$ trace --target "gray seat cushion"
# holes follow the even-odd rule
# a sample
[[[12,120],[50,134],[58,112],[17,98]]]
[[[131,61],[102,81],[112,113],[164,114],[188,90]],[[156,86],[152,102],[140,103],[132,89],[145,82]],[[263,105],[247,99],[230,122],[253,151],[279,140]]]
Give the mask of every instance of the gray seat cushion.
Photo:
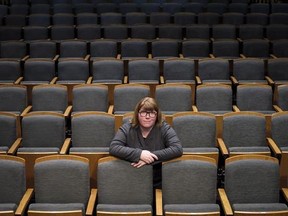
[[[233,207],[234,211],[248,211],[252,212],[261,211],[261,212],[274,211],[288,210],[287,206],[285,204],[281,203],[260,203],[246,204],[242,203],[240,204],[234,204]]]
[[[150,205],[143,204],[127,205],[121,204],[123,205],[104,204],[98,204],[97,209],[97,211],[118,212],[136,212],[134,211],[140,212],[147,211],[152,212],[152,206]]]
[[[195,213],[204,212],[220,212],[220,210],[219,205],[215,204],[170,204],[164,206],[164,211],[167,212],[187,212],[191,213],[191,212]]]

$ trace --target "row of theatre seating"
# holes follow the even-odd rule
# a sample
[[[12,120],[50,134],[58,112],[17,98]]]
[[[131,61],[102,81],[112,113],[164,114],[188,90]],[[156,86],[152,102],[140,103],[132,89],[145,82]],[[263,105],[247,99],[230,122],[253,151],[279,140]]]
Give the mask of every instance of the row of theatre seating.
[[[0,7],[3,15],[12,14],[22,14],[26,15],[38,13],[54,14],[57,13],[72,13],[76,14],[85,12],[101,14],[101,13],[114,12],[124,14],[132,12],[142,12],[148,14],[155,12],[166,12],[172,14],[180,12],[191,12],[195,13],[206,12],[215,12],[221,14],[227,12],[238,12],[244,14],[250,12],[263,13],[267,14],[272,13],[288,13],[288,8],[286,3],[268,4],[256,4],[254,3],[250,4],[246,2],[236,2],[226,3],[222,1],[218,2],[211,2],[207,3],[195,2],[188,2],[184,3],[176,2],[167,2],[163,3],[151,2],[138,3],[128,2],[116,4],[117,3],[98,3],[94,4],[89,2],[75,3],[76,4],[61,2],[63,3],[50,4],[46,2],[36,2],[38,3],[29,5],[25,4],[13,4],[9,6],[5,5]]]
[[[5,60],[20,60],[25,61],[29,59],[44,58],[57,60],[65,58],[75,58],[89,60],[93,61],[102,58],[107,58],[127,60],[131,60],[139,58],[146,59],[162,60],[172,58],[188,58],[192,59],[211,58],[218,58],[235,59],[249,57],[268,59],[272,58],[288,57],[287,48],[288,44],[288,40],[284,39],[274,40],[270,41],[266,39],[235,40],[231,39],[208,40],[204,39],[179,40],[169,39],[146,40],[140,39],[127,39],[120,42],[110,39],[100,39],[98,40],[93,40],[89,42],[81,40],[67,40],[59,42],[47,40],[25,42],[23,41],[2,41],[0,44],[0,59]]]
[[[280,170],[277,158],[263,155],[246,155],[229,157],[225,162],[225,186],[217,186],[217,165],[214,159],[204,156],[188,155],[163,163],[162,168],[162,189],[153,188],[153,170],[151,165],[146,165],[139,169],[133,168],[129,162],[112,157],[103,157],[98,161],[97,174],[97,186],[89,186],[89,175],[95,177],[97,173],[91,173],[91,168],[88,157],[71,154],[69,155],[59,155],[41,156],[37,158],[32,170],[34,174],[32,178],[35,182],[35,186],[25,187],[25,169],[28,164],[22,157],[0,155],[1,176],[3,201],[5,208],[5,214],[25,214],[38,216],[43,214],[50,215],[56,212],[58,216],[70,215],[74,216],[91,215],[140,215],[145,216],[160,215],[181,215],[190,213],[204,216],[208,214],[213,216],[236,215],[240,211],[240,215],[251,215],[251,213],[258,215],[267,215],[276,214],[282,216],[288,215],[287,204],[287,188],[279,186],[279,176]],[[285,199],[281,200],[284,194]]]
[[[154,26],[172,24],[182,26],[187,26],[195,24],[205,24],[209,25],[220,24],[232,24],[236,25],[245,24],[258,24],[264,26],[270,24],[287,24],[287,19],[288,13],[272,13],[268,15],[261,13],[250,13],[244,14],[233,12],[220,14],[211,12],[204,12],[196,14],[191,12],[180,12],[173,15],[163,12],[154,12],[149,15],[139,12],[132,12],[125,15],[118,13],[103,13],[99,15],[92,13],[81,13],[76,15],[67,13],[58,13],[53,15],[47,14],[42,14],[20,15],[10,14],[1,18],[1,26],[16,26],[20,27],[29,26],[45,26],[45,27],[53,25],[79,25],[88,24],[105,26],[110,25],[127,25],[129,28],[131,25],[142,24],[150,24]]]

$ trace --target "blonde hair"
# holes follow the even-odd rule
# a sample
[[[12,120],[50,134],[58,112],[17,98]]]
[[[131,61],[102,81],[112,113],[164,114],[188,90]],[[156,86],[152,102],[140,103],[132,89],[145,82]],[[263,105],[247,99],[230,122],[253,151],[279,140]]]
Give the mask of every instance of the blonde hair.
[[[155,99],[150,97],[146,97],[142,99],[137,103],[137,104],[135,108],[132,120],[132,126],[134,127],[139,125],[139,121],[138,116],[139,111],[142,109],[146,111],[155,111],[157,112],[157,116],[156,123],[157,125],[161,125],[162,123],[162,113],[158,106],[158,105]]]

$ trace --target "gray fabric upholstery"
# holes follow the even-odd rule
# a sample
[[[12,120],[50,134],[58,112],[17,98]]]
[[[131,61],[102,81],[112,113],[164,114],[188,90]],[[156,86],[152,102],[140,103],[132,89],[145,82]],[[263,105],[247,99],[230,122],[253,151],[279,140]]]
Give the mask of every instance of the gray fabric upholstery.
[[[263,203],[247,204],[243,203],[245,204],[240,203],[242,204],[234,204],[233,207],[234,211],[248,211],[255,212],[259,211],[263,212],[272,211],[277,211],[288,210],[288,206],[283,203]]]
[[[51,28],[51,39],[55,41],[59,41],[63,40],[74,39],[75,37],[74,26],[72,25],[53,25]]]
[[[217,173],[217,166],[208,162],[204,161],[196,160],[184,160],[182,161],[177,161],[163,164],[162,171],[162,188],[163,202],[165,211],[175,211],[179,210],[182,212],[186,212],[190,211],[195,212],[201,212],[209,210],[219,211],[219,207],[216,203]]]
[[[131,57],[135,58],[140,57],[147,57],[148,55],[148,45],[146,41],[144,40],[135,39],[133,40],[126,40],[121,42],[121,58],[127,58]]]
[[[190,87],[191,86],[187,86],[168,85],[157,88],[156,89],[155,94],[155,98],[160,108],[163,112],[169,111],[170,112],[191,111],[192,107],[192,91]]]
[[[233,76],[241,83],[242,80],[253,81],[262,80],[262,82],[265,78],[264,61],[260,59],[238,59],[240,60],[235,60],[233,63]]]
[[[17,138],[17,127],[16,116],[2,115],[0,113],[0,138],[1,136],[0,142],[0,146],[2,150],[6,150],[7,151],[15,141]]]
[[[152,212],[152,208],[151,205],[139,204],[131,205],[133,204],[117,204],[119,205],[113,204],[98,204],[97,207],[97,211],[115,212],[133,212],[140,211],[138,212],[148,211]]]
[[[89,167],[88,163],[84,163],[76,160],[60,159],[62,160],[51,160],[38,163],[35,164],[34,172],[35,186],[35,203],[49,204],[58,204],[62,203],[64,204],[81,203],[80,207],[87,206],[88,200],[90,193],[90,186]],[[79,204],[73,204],[79,207]]]
[[[24,83],[26,83],[26,81],[45,81],[49,82],[54,78],[56,74],[55,67],[55,62],[52,60],[48,59],[32,60],[26,61],[24,65],[24,81],[22,81],[22,85]]]
[[[246,23],[251,24],[256,24],[260,25],[265,26],[268,24],[269,18],[268,14],[259,13],[255,13],[251,12],[247,14],[246,15]]]
[[[79,25],[75,28],[77,28],[77,35],[78,39],[90,41],[101,38],[101,29],[100,25],[92,24],[85,24],[83,25]],[[96,15],[96,19],[97,17],[97,15],[95,14],[92,15]],[[82,14],[77,14],[80,15]],[[93,22],[96,23],[98,22]],[[78,20],[77,21],[78,23]]]
[[[222,14],[222,22],[225,24],[240,25],[244,23],[244,21],[245,15],[241,13],[233,12],[227,12]]]
[[[35,41],[30,43],[29,46],[30,50],[29,54],[30,58],[49,58],[51,59],[55,57],[56,53],[56,42],[46,40],[48,41]]]
[[[1,60],[0,63],[0,81],[3,82],[8,82],[12,83],[16,81],[21,75],[20,63],[19,61],[7,60]]]
[[[271,136],[272,138],[282,150],[283,147],[288,147],[288,132],[287,134],[288,126],[288,115],[286,114],[284,115],[280,115],[272,116],[271,123]]]
[[[288,40],[276,40],[272,41],[272,53],[279,58],[282,57],[288,57],[288,53],[287,49],[288,45]]]
[[[252,39],[250,40],[244,40],[243,43],[243,52],[242,52],[245,57],[249,57],[264,58],[268,58],[269,56],[269,42],[268,40],[260,39]]]
[[[86,85],[84,86],[74,87],[73,90],[73,112],[84,111],[101,111],[106,112],[108,109],[108,88],[100,86],[92,85]]]
[[[130,12],[126,13],[125,18],[125,23],[130,26],[135,26],[139,24],[145,24],[147,22],[147,18],[146,14],[142,12],[138,12],[134,11],[135,12]]]
[[[137,25],[131,26],[131,37],[134,38],[138,38],[150,40],[155,39],[156,33],[156,27],[154,25],[150,24],[139,24]]]
[[[120,13],[110,12],[106,12],[108,13],[103,13],[100,15],[101,25],[106,25],[117,24],[121,24],[122,22],[122,14]]]
[[[210,35],[209,29],[209,25],[203,24],[197,24],[193,25],[186,27],[186,38],[189,39],[209,39]]]
[[[213,116],[196,115],[190,114],[192,115],[187,115],[175,117],[173,119],[173,127],[175,130],[180,140],[183,147],[184,148],[201,148],[206,147],[211,148],[215,148],[216,136],[216,120]]]
[[[33,111],[58,111],[64,112],[68,105],[68,97],[67,88],[62,86],[46,85],[48,86],[35,87],[33,88],[32,93],[32,101]]]
[[[232,111],[232,89],[228,86],[215,85],[211,86],[207,85],[208,86],[200,86],[200,87],[196,89],[196,105],[199,111],[206,111],[210,112],[215,111],[220,111],[227,112]]]
[[[201,80],[225,80],[229,81],[230,76],[229,67],[229,61],[224,59],[210,59],[208,60],[203,60],[199,61],[198,70],[198,76],[199,76]]]
[[[53,147],[55,148],[59,148],[63,145],[65,138],[65,121],[64,116],[62,117],[46,114],[44,115],[41,114],[37,115],[28,116],[24,117],[22,121],[22,138],[23,138],[21,147],[25,148],[26,147],[45,147],[49,148]]]
[[[104,32],[104,38],[111,39],[119,40],[123,39],[127,39],[128,37],[128,27],[125,25],[118,24],[116,25],[110,25],[104,26],[103,30]]]
[[[204,203],[206,204],[168,204],[164,206],[164,211],[167,212],[178,212],[187,213],[194,212],[192,213],[210,212],[219,212],[220,210],[220,208],[218,204],[208,204]]]
[[[274,110],[272,104],[273,95],[272,88],[269,86],[248,86],[250,85],[244,86],[238,86],[236,96],[236,104],[241,111],[272,111]]]
[[[182,27],[180,25],[172,24],[166,24],[158,27],[158,37],[161,38],[177,39],[182,40],[183,38],[182,31]]]
[[[279,59],[268,60],[267,70],[267,74],[272,80],[277,81],[288,81],[288,73],[284,72],[286,71],[282,69],[288,67],[288,63],[286,58],[277,58]]]
[[[92,59],[96,57],[111,57],[116,58],[117,52],[117,43],[116,41],[108,40],[95,40],[90,43],[90,51],[91,57]]]
[[[196,23],[196,14],[191,12],[176,12],[174,15],[174,23],[182,26],[188,26]]]
[[[213,12],[202,12],[198,14],[198,23],[201,24],[212,25],[219,24],[220,22],[220,14]]]
[[[212,37],[215,39],[236,39],[236,27],[235,25],[227,24],[219,24],[217,25],[213,25],[212,30]]]
[[[111,59],[105,59],[101,60],[97,60],[93,61],[92,68],[93,82],[103,82],[111,80],[117,83],[121,83],[123,82],[124,74],[124,68],[123,61]]]
[[[60,58],[75,57],[84,58],[87,54],[87,44],[85,41],[77,40],[73,40],[69,41],[62,41],[60,44]]]
[[[150,92],[149,88],[135,86],[131,86],[127,85],[119,88],[115,88],[114,93],[114,110],[115,112],[124,111],[133,111],[135,107],[139,100],[145,97],[149,96]]]
[[[172,15],[166,12],[152,12],[149,17],[150,17],[150,24],[157,26],[160,25],[158,26],[162,25],[171,23],[170,22],[171,16]]]
[[[73,147],[109,147],[115,133],[115,120],[113,116],[110,116],[98,114],[90,114],[88,115],[77,116],[72,118],[72,135]]]
[[[210,53],[210,44],[209,40],[197,39],[193,39],[195,40],[191,40],[183,41],[182,44],[182,53],[184,57],[193,58],[208,57]]]
[[[132,61],[129,61],[128,66],[128,74],[129,82],[132,82],[136,80],[148,81],[153,81],[158,83],[159,81],[160,72],[159,71],[159,65],[158,61],[154,60],[136,60]]]
[[[277,163],[265,160],[255,159],[246,159],[244,160],[240,160],[228,163],[225,167],[225,190],[227,194],[229,200],[231,204],[238,204],[273,203],[279,203],[279,192],[280,188],[279,183],[279,166]]]
[[[11,211],[15,212],[16,208],[17,210],[17,205],[13,203],[0,203],[0,211]]]
[[[27,55],[27,45],[25,42],[21,41],[8,41],[6,42],[2,42],[1,45],[1,58],[11,58],[20,60],[21,59]]]
[[[162,40],[152,41],[151,47],[152,45],[152,54],[153,58],[174,57],[178,57],[179,55],[179,47],[178,42],[177,40],[161,39]]]
[[[233,147],[266,147],[269,152],[269,148],[266,144],[266,124],[265,117],[253,116],[254,115],[238,114],[240,115],[235,115],[227,117],[224,117],[223,122],[223,139],[226,145],[229,149]]]
[[[230,58],[238,58],[239,56],[239,43],[237,40],[231,39],[221,39],[223,40],[219,40],[213,41],[212,47],[213,51],[212,52],[215,57]]]
[[[263,30],[264,32],[263,26],[255,24],[241,24],[243,25],[239,25],[239,36],[242,40],[255,39],[263,38]]]
[[[89,76],[89,62],[83,59],[65,59],[67,60],[62,60],[58,62],[58,78],[57,82],[60,81],[79,81],[86,82]]]
[[[185,80],[190,82],[195,83],[195,68],[194,61],[186,60],[174,59],[176,60],[170,60],[164,61],[163,70],[163,75],[166,82],[178,82],[183,81]]]
[[[0,189],[1,193],[0,200],[0,209],[11,209],[15,210],[21,199],[25,192],[26,188],[25,164],[15,161],[10,160],[6,160],[2,159],[4,160],[0,160]]]
[[[15,86],[10,85],[12,86],[4,86],[0,87],[0,111],[17,112],[22,112],[27,106],[27,92],[26,87],[22,86],[18,86],[14,85]]]
[[[123,209],[137,210],[148,210],[152,208],[153,196],[153,177],[152,165],[144,166],[138,169],[136,169],[130,165],[130,162],[118,159],[120,160],[109,161],[98,164],[97,179],[98,199],[98,203],[97,210],[119,210],[119,208]],[[129,176],[129,180],[127,180],[127,176]],[[128,205],[134,205],[132,207]]]
[[[29,211],[66,211],[81,210],[83,214],[83,216],[85,215],[85,204],[81,203],[53,203],[55,204],[47,203],[31,203],[33,204],[29,205]]]

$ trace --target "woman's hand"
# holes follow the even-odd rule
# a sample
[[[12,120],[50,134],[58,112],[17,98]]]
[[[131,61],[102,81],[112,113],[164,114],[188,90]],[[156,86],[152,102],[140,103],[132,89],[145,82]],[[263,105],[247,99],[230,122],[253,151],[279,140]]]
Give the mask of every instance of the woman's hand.
[[[150,164],[154,162],[156,160],[158,160],[158,157],[154,154],[147,150],[143,150],[141,153],[140,158],[140,160],[144,161],[146,164]]]
[[[136,163],[131,163],[132,166],[136,168],[139,168],[147,164],[143,161],[141,160],[140,160]]]

